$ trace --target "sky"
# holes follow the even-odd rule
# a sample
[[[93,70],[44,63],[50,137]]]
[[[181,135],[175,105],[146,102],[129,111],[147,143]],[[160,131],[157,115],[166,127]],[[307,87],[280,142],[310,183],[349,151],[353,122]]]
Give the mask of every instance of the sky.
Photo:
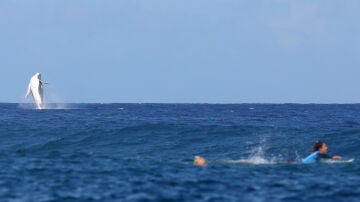
[[[0,102],[32,102],[24,97],[30,77],[37,72],[42,73],[42,79],[50,84],[44,87],[45,97],[49,102],[94,103],[360,103],[360,11],[360,0],[339,1],[331,0],[255,0],[82,0],[59,0],[55,1],[41,0],[1,0],[0,8]]]

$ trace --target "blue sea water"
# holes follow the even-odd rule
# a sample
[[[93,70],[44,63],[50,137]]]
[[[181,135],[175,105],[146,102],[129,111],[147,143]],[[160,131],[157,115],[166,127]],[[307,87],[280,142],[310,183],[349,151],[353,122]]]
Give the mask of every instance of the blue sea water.
[[[280,104],[86,104],[49,105],[46,110],[34,110],[32,105],[22,104],[0,104],[0,201],[193,201],[359,201],[360,193],[360,171],[359,156],[360,134],[360,105]],[[305,157],[310,153],[313,142],[319,140],[325,141],[329,148],[328,153],[340,155],[345,159],[356,158],[353,162],[303,164],[297,163],[284,163],[284,160]],[[207,158],[208,165],[204,167],[193,166],[194,154]]]

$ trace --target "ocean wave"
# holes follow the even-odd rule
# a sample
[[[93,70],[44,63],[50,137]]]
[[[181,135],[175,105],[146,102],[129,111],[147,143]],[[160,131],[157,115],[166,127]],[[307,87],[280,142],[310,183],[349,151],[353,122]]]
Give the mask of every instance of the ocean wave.
[[[342,201],[357,201],[359,196],[360,178],[358,173],[360,166],[357,156],[360,139],[360,124],[359,105],[293,105],[241,104],[237,105],[147,104],[118,104],[75,104],[69,110],[30,110],[18,104],[0,104],[0,171],[1,182],[0,197],[5,201],[17,200],[24,201],[59,201],[63,200],[84,201],[129,201],[133,200],[176,201],[301,201],[317,199],[322,202],[331,199]],[[287,160],[296,160],[307,156],[311,151],[312,143],[320,139],[328,144],[330,154],[343,156],[345,161],[331,162],[307,165],[298,163],[286,163]],[[202,156],[208,161],[208,166],[200,167],[193,165],[194,154]],[[345,160],[356,159],[350,163]]]

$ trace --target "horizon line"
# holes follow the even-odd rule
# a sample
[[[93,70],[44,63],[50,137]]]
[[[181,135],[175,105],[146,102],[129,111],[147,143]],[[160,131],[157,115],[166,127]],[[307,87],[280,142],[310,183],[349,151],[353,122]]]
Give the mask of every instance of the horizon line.
[[[43,104],[196,104],[223,105],[230,105],[253,104],[257,104],[261,105],[262,104],[267,105],[265,104],[272,105],[284,105],[288,104],[299,105],[311,105],[309,104],[318,105],[353,105],[360,104],[360,102],[345,102],[341,103],[331,102],[311,102],[305,103],[298,102],[300,103],[292,102],[252,102],[254,103],[248,102],[242,102],[244,103],[238,102],[52,102]],[[35,103],[27,102],[0,102],[0,104],[33,104]]]

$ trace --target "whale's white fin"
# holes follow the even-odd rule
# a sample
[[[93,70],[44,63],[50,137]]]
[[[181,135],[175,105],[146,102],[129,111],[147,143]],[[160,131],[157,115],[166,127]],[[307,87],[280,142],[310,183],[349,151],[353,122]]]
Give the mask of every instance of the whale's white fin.
[[[25,98],[27,98],[31,92],[31,87],[30,83],[29,83],[26,95],[25,94]]]

